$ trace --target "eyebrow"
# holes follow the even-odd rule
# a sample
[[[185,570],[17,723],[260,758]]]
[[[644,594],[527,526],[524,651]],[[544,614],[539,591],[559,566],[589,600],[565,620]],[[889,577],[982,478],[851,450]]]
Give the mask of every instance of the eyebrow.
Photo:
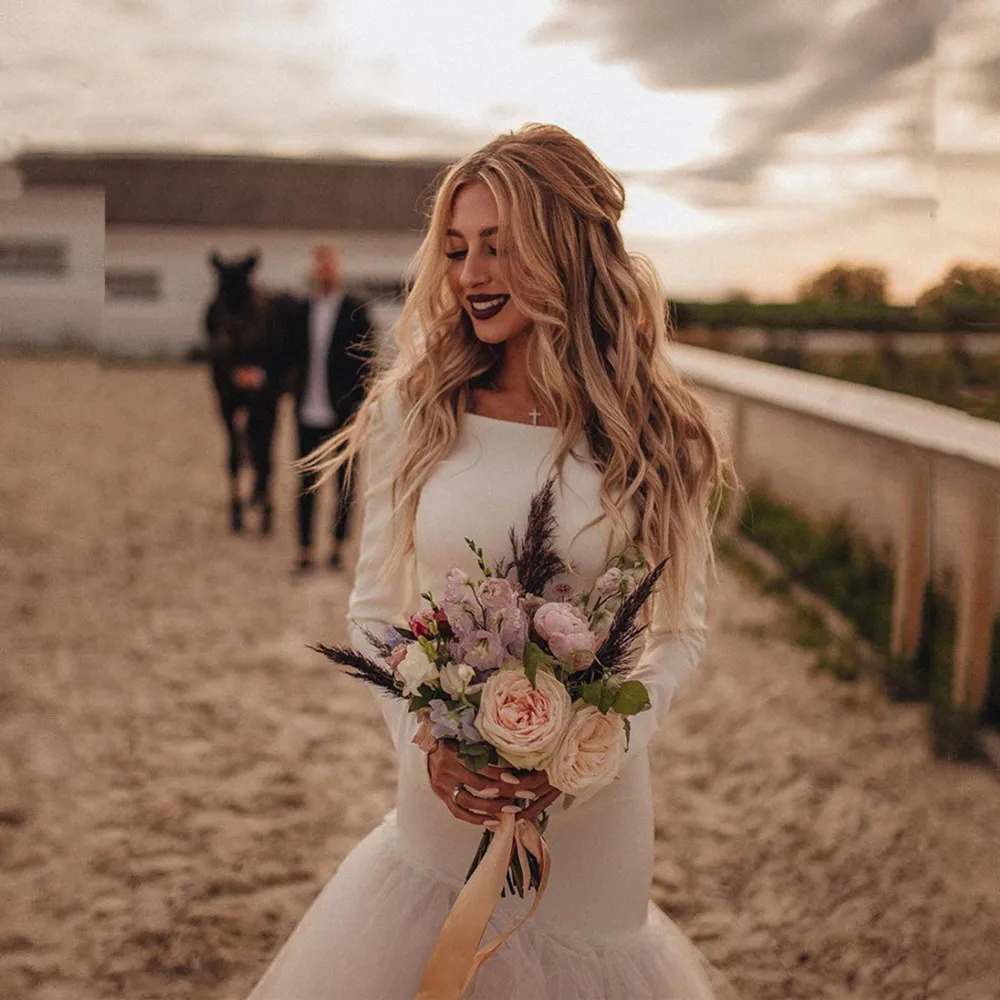
[[[479,234],[480,238],[485,238],[494,235],[499,231],[497,225],[480,230]],[[450,228],[446,231],[446,235],[461,239],[465,239],[462,233]]]

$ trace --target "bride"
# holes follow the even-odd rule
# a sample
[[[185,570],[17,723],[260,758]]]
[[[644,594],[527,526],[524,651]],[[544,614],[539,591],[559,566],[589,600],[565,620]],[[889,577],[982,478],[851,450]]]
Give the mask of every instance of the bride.
[[[653,564],[669,554],[636,670],[651,695],[652,709],[634,718],[625,765],[616,781],[585,802],[567,805],[540,771],[523,778],[496,770],[468,772],[445,743],[428,756],[411,742],[417,724],[402,701],[379,697],[399,761],[397,808],[346,857],[256,987],[250,1000],[414,1000],[426,962],[487,825],[506,812],[532,819],[547,809],[551,876],[540,907],[480,970],[466,995],[472,1000],[697,1000],[714,997],[705,962],[676,926],[649,901],[653,860],[653,820],[647,743],[700,657],[705,640],[705,578],[711,555],[711,506],[723,476],[723,464],[705,412],[668,359],[664,296],[650,264],[626,252],[618,226],[624,203],[623,185],[584,144],[556,126],[532,125],[499,137],[452,167],[441,182],[397,332],[398,354],[376,383],[354,422],[312,458],[325,475],[364,454],[365,518],[349,614],[354,644],[370,649],[364,634],[406,622],[426,589],[439,591],[453,566],[475,575],[475,558],[462,539],[474,537],[492,560],[510,555],[509,529],[523,530],[530,498],[555,472],[556,543],[569,570],[561,581],[583,590],[633,541]],[[492,932],[503,930],[524,904],[506,897],[494,913]]]

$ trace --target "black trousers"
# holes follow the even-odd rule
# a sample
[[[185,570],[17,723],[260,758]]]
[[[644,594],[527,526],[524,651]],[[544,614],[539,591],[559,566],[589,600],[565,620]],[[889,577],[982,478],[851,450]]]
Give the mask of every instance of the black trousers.
[[[313,489],[318,477],[314,472],[300,473],[298,504],[298,526],[300,546],[305,549],[312,548],[313,526],[316,494]],[[345,482],[345,469],[343,465],[336,473],[336,493],[333,510],[333,538],[337,545],[346,539],[353,497]],[[299,457],[304,457],[329,438],[337,428],[336,426],[322,427],[307,426],[299,422],[297,426]]]

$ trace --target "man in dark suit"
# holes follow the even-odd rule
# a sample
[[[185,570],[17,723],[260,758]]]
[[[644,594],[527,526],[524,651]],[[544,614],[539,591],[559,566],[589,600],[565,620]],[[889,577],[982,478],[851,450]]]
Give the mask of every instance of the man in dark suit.
[[[310,274],[311,294],[298,311],[290,331],[288,367],[295,401],[299,456],[304,457],[325,441],[351,418],[364,398],[366,369],[374,349],[372,328],[363,303],[344,293],[339,256],[333,245],[321,244],[313,248]],[[299,554],[296,569],[305,572],[313,567],[313,525],[316,494],[313,489],[317,478],[314,473],[301,473],[298,501]],[[336,478],[337,494],[334,504],[333,538],[329,564],[333,570],[341,566],[341,546],[346,539],[352,499],[341,467]]]

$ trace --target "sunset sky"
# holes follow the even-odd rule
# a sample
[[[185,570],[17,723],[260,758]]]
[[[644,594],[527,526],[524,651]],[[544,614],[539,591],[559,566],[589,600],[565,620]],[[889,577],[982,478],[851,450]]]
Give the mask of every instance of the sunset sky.
[[[740,287],[762,297],[786,297],[802,275],[840,256],[889,266],[895,296],[903,301],[958,258],[996,264],[1000,253],[1000,0],[505,0],[489,4],[466,0],[5,0],[0,25],[0,156],[28,149],[151,149],[438,158],[460,156],[498,132],[531,120],[558,122],[578,135],[627,180],[630,206],[623,224],[633,246],[653,255],[672,294],[714,296]]]

